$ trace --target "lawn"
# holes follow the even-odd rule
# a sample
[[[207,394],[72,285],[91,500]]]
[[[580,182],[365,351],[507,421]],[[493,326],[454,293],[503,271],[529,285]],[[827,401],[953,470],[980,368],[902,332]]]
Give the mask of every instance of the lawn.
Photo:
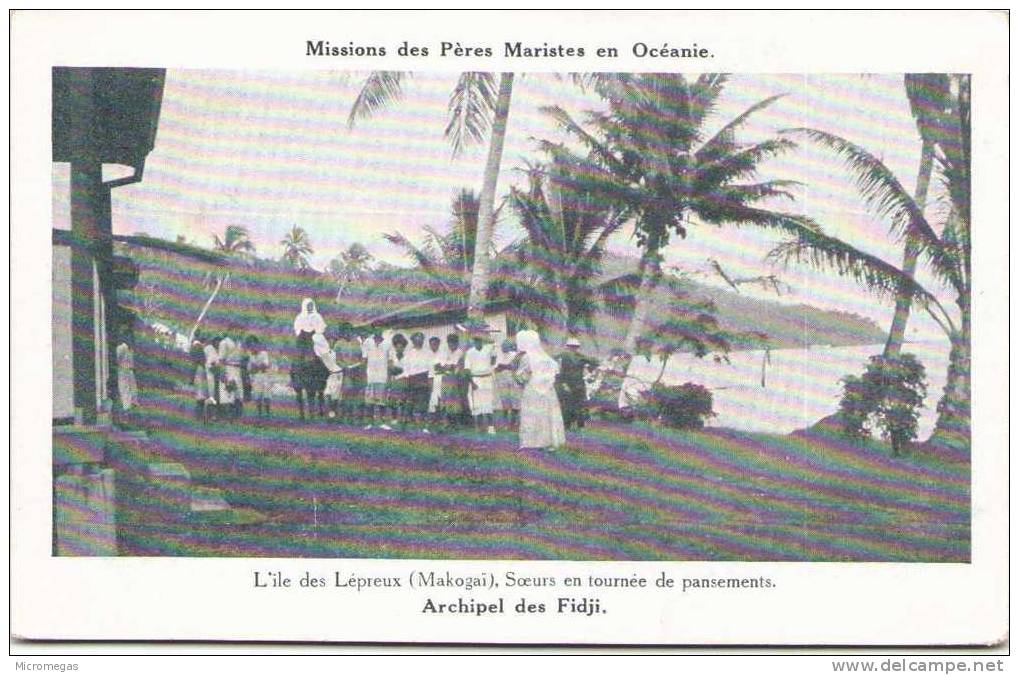
[[[233,509],[177,522],[139,516],[143,504],[121,503],[118,537],[122,555],[529,559],[901,561],[966,562],[970,553],[969,465],[945,463],[931,457],[892,458],[883,446],[849,444],[834,438],[739,433],[722,429],[684,432],[638,424],[597,421],[581,432],[570,432],[566,449],[555,452],[517,450],[515,434],[507,432],[491,437],[465,432],[447,434],[365,431],[322,420],[301,422],[283,405],[273,420],[199,425],[189,417],[185,397],[150,399],[136,422],[150,431],[148,443],[118,443],[109,453],[121,476],[148,462],[180,462],[190,471],[193,485],[220,490]]]

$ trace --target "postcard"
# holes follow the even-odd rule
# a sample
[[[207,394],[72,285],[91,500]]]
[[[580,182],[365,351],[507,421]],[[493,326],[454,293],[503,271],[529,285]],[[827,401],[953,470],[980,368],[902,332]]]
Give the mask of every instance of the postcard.
[[[19,639],[213,640],[585,645],[987,645],[1007,639],[1007,235],[1008,14],[991,12],[25,12],[12,15],[12,634]]]

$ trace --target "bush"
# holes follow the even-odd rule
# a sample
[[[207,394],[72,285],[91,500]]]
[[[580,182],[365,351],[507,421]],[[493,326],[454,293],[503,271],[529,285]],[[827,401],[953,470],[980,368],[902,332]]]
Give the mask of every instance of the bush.
[[[912,354],[903,354],[897,357],[888,358],[879,355],[872,357],[863,375],[843,377],[844,389],[839,411],[844,433],[851,438],[867,438],[873,428],[881,429],[882,434],[892,445],[893,454],[897,455],[917,437],[919,416],[926,393],[925,368]]]
[[[702,429],[707,419],[714,417],[712,393],[701,385],[689,382],[678,386],[670,386],[659,383],[655,384],[645,395],[646,404],[650,409],[654,417],[668,426],[681,429]]]

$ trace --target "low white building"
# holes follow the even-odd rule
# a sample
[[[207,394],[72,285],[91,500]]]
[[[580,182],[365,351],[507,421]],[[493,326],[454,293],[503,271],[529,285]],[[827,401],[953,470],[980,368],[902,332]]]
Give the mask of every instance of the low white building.
[[[462,301],[442,297],[411,303],[372,318],[355,326],[363,338],[375,330],[382,330],[386,338],[401,332],[408,340],[413,333],[420,332],[425,335],[426,341],[432,337],[439,337],[445,345],[447,336],[452,333],[461,333],[461,340],[466,338],[457,327],[467,321],[467,307]],[[508,336],[509,326],[507,314],[512,305],[511,301],[500,300],[487,302],[484,311],[484,320],[488,325],[491,338],[498,344]]]

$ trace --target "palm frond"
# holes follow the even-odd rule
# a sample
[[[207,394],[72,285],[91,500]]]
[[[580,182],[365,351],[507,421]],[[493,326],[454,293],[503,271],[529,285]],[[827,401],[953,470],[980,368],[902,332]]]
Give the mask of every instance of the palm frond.
[[[702,145],[696,154],[699,161],[715,152],[719,146],[729,146],[734,143],[735,133],[752,115],[768,107],[785,96],[783,94],[779,94],[764,99],[746,109],[745,111],[731,120]]]
[[[449,117],[444,135],[451,141],[454,156],[458,155],[471,144],[480,142],[485,138],[491,127],[491,122],[496,100],[495,80],[492,73],[476,72],[464,72],[460,76],[449,99],[448,108]]]
[[[411,73],[400,71],[373,71],[366,78],[359,93],[352,106],[348,118],[348,126],[353,127],[356,121],[369,118],[401,98],[403,93],[402,86],[404,79],[410,77]]]
[[[409,240],[402,233],[387,233],[383,235],[386,241],[400,249],[404,254],[410,258],[424,271],[429,273],[436,270],[440,266],[430,246],[419,247]]]
[[[825,233],[812,221],[798,217],[781,218],[781,227],[791,234],[792,238],[778,245],[768,253],[768,258],[787,265],[792,262],[805,263],[819,270],[833,271],[840,276],[851,279],[873,293],[893,301],[903,293],[925,308],[935,307],[941,310],[943,320],[951,327],[951,320],[935,296],[921,285],[915,279],[895,266],[844,241]]]
[[[792,140],[783,138],[773,138],[740,149],[735,146],[724,148],[717,146],[716,151],[710,156],[706,155],[698,158],[694,186],[699,189],[703,189],[722,184],[728,181],[750,178],[756,174],[759,164],[766,159],[777,157],[796,148],[796,144]]]
[[[834,152],[850,171],[865,203],[877,216],[888,221],[890,232],[900,240],[909,237],[915,244],[920,255],[927,259],[934,273],[944,281],[959,289],[960,281],[957,263],[949,253],[915,201],[885,164],[861,147],[843,138],[820,130],[799,128],[782,131],[783,134],[801,135]]]
[[[609,168],[614,171],[625,171],[626,167],[612,152],[608,145],[600,141],[582,127],[563,109],[558,106],[546,106],[540,108],[540,111],[552,118],[554,122],[569,134],[577,138],[588,150],[591,154],[595,156]]]

